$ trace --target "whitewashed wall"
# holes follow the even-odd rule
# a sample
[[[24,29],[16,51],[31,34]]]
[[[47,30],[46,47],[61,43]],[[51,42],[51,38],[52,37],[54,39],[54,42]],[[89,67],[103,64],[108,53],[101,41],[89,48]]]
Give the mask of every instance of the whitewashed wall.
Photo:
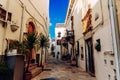
[[[95,68],[95,75],[97,79],[98,80],[109,80],[109,76],[110,74],[110,79],[112,80],[116,79],[115,78],[114,68],[116,71],[116,66],[115,57],[113,51],[113,42],[112,35],[113,37],[111,30],[110,17],[108,7],[108,0],[85,0],[86,2],[87,3],[83,5],[81,0],[76,0],[76,1],[73,8],[71,12],[71,16],[74,16],[74,23],[75,37],[75,41],[79,41],[80,45],[78,46],[83,47],[84,59],[81,59],[81,56],[79,56],[79,66],[85,70],[86,70],[86,66],[85,53],[86,55],[85,50],[85,42],[82,31],[82,16],[86,14],[81,12],[83,11],[87,12],[87,7],[81,7],[84,6],[88,4],[91,4],[92,12],[92,16],[93,36],[92,34],[93,42],[94,60],[95,66],[94,64]],[[101,43],[101,51],[99,52],[95,50],[95,46],[97,38],[98,39],[100,39]],[[99,18],[95,21],[96,14],[99,15]],[[68,23],[66,20],[67,24],[71,23],[70,22],[68,18]],[[111,65],[111,63],[113,60],[113,65]],[[68,25],[66,26],[69,27]],[[106,61],[107,63],[104,62]],[[70,50],[70,47],[69,48]],[[106,53],[108,54],[105,54]]]
[[[3,53],[6,46],[6,40],[5,42],[6,37],[8,39],[13,39],[18,40],[20,39],[20,32],[21,34],[20,30],[22,27],[22,34],[23,35],[23,32],[26,32],[27,31],[26,27],[27,29],[27,23],[30,18],[35,18],[32,20],[36,23],[35,24],[36,29],[40,34],[41,32],[47,36],[49,35],[49,0],[33,0],[35,1],[31,0],[30,1],[28,0],[0,0],[0,3],[5,10],[7,10],[12,13],[12,21],[8,23],[7,27],[5,28],[2,27],[1,22],[0,24],[0,28],[1,32],[0,37],[0,54],[2,54],[2,51]],[[10,28],[10,23],[12,22],[16,23],[17,26],[19,26],[18,30],[14,32],[12,32]],[[24,6],[23,17],[22,19],[22,10]],[[21,7],[22,3],[21,5],[21,1],[23,3],[23,7]],[[22,20],[23,22],[22,26],[21,27]],[[32,5],[33,3],[34,7]],[[24,36],[22,36],[21,37],[22,38]],[[36,8],[37,10],[34,9]]]
[[[57,40],[63,39],[61,38],[64,37],[66,33],[66,29],[65,26],[59,26],[58,28],[56,24],[55,33],[55,40],[56,44],[55,47],[56,47],[55,52],[55,56],[57,59],[57,53],[59,52],[60,53],[59,58],[60,60],[61,56],[61,46],[59,45],[57,45]],[[58,33],[60,32],[61,33],[61,37],[58,37]]]

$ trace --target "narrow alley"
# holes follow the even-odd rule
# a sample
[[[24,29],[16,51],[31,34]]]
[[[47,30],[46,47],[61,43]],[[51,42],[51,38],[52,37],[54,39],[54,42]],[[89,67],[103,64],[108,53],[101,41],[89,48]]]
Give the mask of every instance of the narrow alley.
[[[31,80],[96,80],[95,77],[92,77],[87,73],[81,69],[76,67],[70,66],[70,64],[64,61],[54,59],[54,58],[50,56],[44,69],[45,69],[43,72]]]
[[[120,80],[120,0],[0,0],[0,80]]]

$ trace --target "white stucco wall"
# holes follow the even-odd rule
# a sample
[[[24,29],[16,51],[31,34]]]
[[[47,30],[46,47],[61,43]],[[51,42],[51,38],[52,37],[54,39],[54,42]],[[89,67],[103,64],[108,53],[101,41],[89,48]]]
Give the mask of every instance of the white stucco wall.
[[[113,80],[114,80],[115,76],[114,69],[116,69],[116,65],[115,58],[114,54],[107,53],[106,56],[104,53],[108,51],[109,53],[109,51],[113,53],[113,42],[111,29],[110,18],[108,8],[108,0],[91,0],[86,0],[86,7],[84,7],[80,6],[83,5],[81,0],[76,0],[76,3],[75,3],[70,15],[73,16],[74,16],[74,23],[75,37],[75,41],[79,41],[80,45],[79,44],[80,48],[83,47],[84,58],[85,59],[81,60],[81,56],[79,56],[79,66],[85,70],[86,70],[86,66],[85,53],[86,55],[85,50],[85,40],[83,36],[82,27],[82,15],[84,14],[81,12],[85,10],[86,13],[87,9],[87,4],[91,4],[92,12],[92,22],[93,32],[92,30],[93,34],[92,36],[93,42],[93,52],[95,68],[95,75],[97,79],[98,80],[109,80],[109,76],[110,74],[110,79]],[[95,44],[97,39],[100,39],[101,43],[101,51],[99,52],[95,50]],[[66,22],[67,26],[65,27],[69,27],[70,20],[68,18],[67,24]],[[99,18],[95,21],[96,14],[99,15]],[[113,65],[111,65],[111,61],[113,61]],[[101,5],[100,1],[103,3]],[[106,59],[107,65],[105,62]],[[80,8],[82,7],[82,9]],[[101,24],[102,23],[104,24]],[[70,47],[69,48],[70,50]],[[81,49],[80,50],[81,52]]]
[[[60,52],[59,59],[61,58],[61,46],[59,45],[57,45],[57,40],[59,40],[63,38],[61,37],[65,37],[66,31],[66,29],[63,23],[58,23],[56,24],[55,33],[55,40],[56,44],[55,55],[56,59],[57,57],[57,53]],[[59,31],[61,34],[61,36],[59,38],[58,35]]]
[[[3,51],[3,46],[4,34],[4,29],[5,31],[4,27],[2,27],[1,23],[0,25],[0,55],[4,53],[2,53]]]
[[[62,27],[56,28],[55,29],[55,37],[56,39],[60,39],[65,36],[66,30],[66,28],[61,26]],[[61,34],[61,37],[58,37],[58,32],[62,33]]]
[[[49,0],[33,0],[35,1],[31,0],[30,1],[28,0],[0,0],[0,3],[4,9],[12,13],[12,18],[11,22],[9,22],[6,28],[3,28],[0,22],[0,28],[1,32],[0,37],[0,54],[2,54],[2,51],[3,53],[6,46],[6,40],[5,42],[6,37],[8,39],[18,40],[20,39],[20,30],[22,27],[22,33],[21,31],[22,35],[24,34],[23,33],[27,31],[27,23],[30,18],[35,22],[35,26],[38,33],[42,33],[46,35],[47,37],[49,34]],[[18,30],[14,32],[11,31],[10,26],[12,23],[12,22],[16,23],[17,26],[19,26]],[[22,11],[23,7],[24,7],[25,7],[23,13],[23,19],[22,16]],[[22,8],[21,5],[22,5],[21,3],[22,1],[23,5],[23,6]],[[21,26],[22,21],[24,22],[23,23]],[[22,39],[24,37],[22,36],[21,36]],[[37,10],[34,9],[36,8]],[[21,18],[22,20],[21,22]]]
[[[113,69],[116,69],[115,64],[116,63],[115,60],[115,56],[111,56],[110,54],[104,55],[104,52],[108,51],[112,51],[113,53],[113,42],[112,35],[113,37],[111,30],[110,17],[108,9],[108,1],[106,0],[101,0],[102,4],[101,7],[102,5],[102,12],[100,12],[101,8],[100,5],[100,1],[98,0],[98,1],[94,7],[93,5],[93,12],[92,14],[94,15],[96,11],[97,12],[98,12],[100,17],[99,18],[96,22],[94,19],[94,16],[93,16],[92,20],[92,24],[94,24],[93,28],[97,27],[95,26],[97,25],[101,22],[102,18],[102,13],[103,15],[103,25],[99,25],[97,29],[94,34],[93,41],[93,49],[94,47],[95,49],[95,44],[97,39],[100,39],[101,43],[101,52],[98,52],[94,49],[94,53],[95,65],[96,76],[98,80],[108,80],[109,78],[108,76],[110,75],[110,79],[114,79],[115,74],[114,73]],[[114,66],[113,64],[114,68],[110,66],[113,66],[110,64],[110,60],[113,60],[114,64]],[[107,62],[107,64],[105,64],[104,60],[108,61]],[[99,7],[99,11],[98,9]]]
[[[75,42],[75,44],[78,40],[79,44],[79,48],[80,52],[78,63],[78,66],[82,68],[84,70],[86,70],[86,66],[85,63],[86,65],[85,61],[85,47],[84,40],[82,32],[82,1],[80,0],[76,0],[74,5],[73,6],[72,10],[70,15],[73,16],[74,16],[74,26],[73,24],[74,28]],[[66,28],[67,30],[71,30],[71,18],[70,16],[66,22]],[[82,60],[81,57],[81,47],[83,47],[83,53],[84,57]],[[72,47],[71,45],[68,45],[69,49],[69,54]]]
[[[81,4],[82,6],[81,0],[78,0],[78,2],[77,0],[75,4],[77,5],[74,5],[74,10],[73,14],[74,18],[74,23],[75,37],[75,42],[79,41],[79,49],[80,53],[78,63],[79,61],[79,67],[83,68],[83,70],[86,70],[86,66],[85,63],[86,65],[85,60],[85,49],[84,45],[85,47],[84,40],[82,32],[82,8]],[[81,47],[83,47],[83,49],[84,57],[82,61],[81,57]]]

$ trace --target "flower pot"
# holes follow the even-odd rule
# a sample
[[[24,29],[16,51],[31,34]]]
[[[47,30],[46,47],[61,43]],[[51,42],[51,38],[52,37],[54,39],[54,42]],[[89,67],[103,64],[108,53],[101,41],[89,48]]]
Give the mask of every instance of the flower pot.
[[[11,25],[11,31],[14,32],[20,27],[16,25]]]
[[[23,80],[31,80],[32,76],[32,74],[30,73],[25,73],[24,77],[25,79]]]
[[[75,66],[76,65],[76,61],[74,60],[71,61],[71,66]]]
[[[101,51],[101,46],[100,39],[97,39],[96,41],[95,48],[97,51]]]

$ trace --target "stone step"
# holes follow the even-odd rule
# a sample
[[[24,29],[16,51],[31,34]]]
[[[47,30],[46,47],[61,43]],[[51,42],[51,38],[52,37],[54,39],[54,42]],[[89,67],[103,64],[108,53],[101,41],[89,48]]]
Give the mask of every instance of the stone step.
[[[32,63],[28,66],[31,67],[37,65],[37,63]]]
[[[28,71],[29,69],[29,71],[36,68],[37,67],[37,63],[32,63],[34,64],[30,64]]]
[[[42,72],[42,68],[41,67],[37,67],[34,69],[30,70],[31,74],[32,74],[32,78],[36,76]]]
[[[42,72],[42,68],[37,66],[37,63],[34,63],[30,64],[28,71],[29,70],[31,73],[32,74],[32,78],[36,76]]]

